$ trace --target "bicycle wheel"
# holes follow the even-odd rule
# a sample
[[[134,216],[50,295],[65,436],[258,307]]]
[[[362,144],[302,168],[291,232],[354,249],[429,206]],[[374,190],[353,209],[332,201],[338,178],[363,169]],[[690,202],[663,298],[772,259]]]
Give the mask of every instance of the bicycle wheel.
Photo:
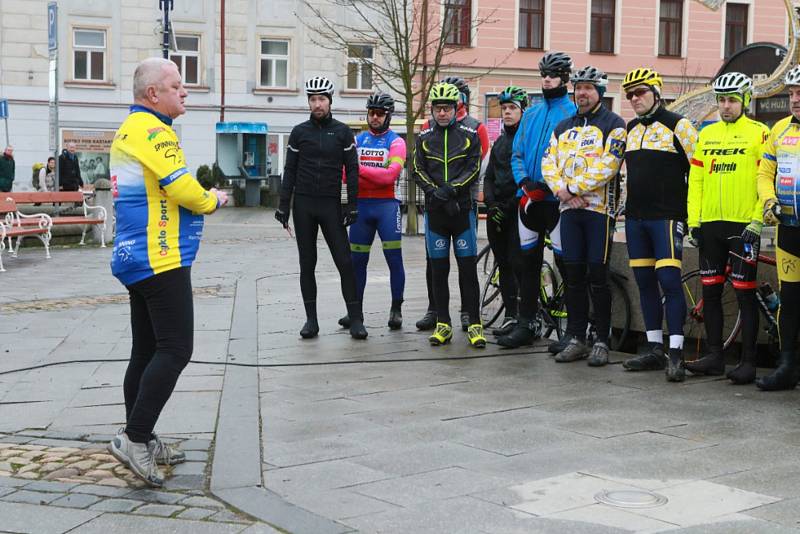
[[[695,350],[697,358],[702,354],[700,340],[704,333],[704,325],[702,287],[702,283],[699,270],[695,270],[683,275],[682,282],[687,308],[687,316],[684,331],[685,338],[696,338]],[[738,302],[730,280],[726,278],[722,296],[723,322],[723,350],[728,348],[735,341],[741,326],[741,318],[739,312]]]
[[[480,307],[480,314],[483,326],[486,328],[491,326],[501,317],[504,310],[504,305],[500,289],[499,278],[499,265],[495,264],[485,280],[481,294]]]
[[[553,269],[549,262],[545,260],[542,265],[541,276],[541,283],[539,301],[540,304],[538,312],[542,325],[542,337],[548,339],[554,332],[559,340],[563,336],[566,325],[567,315],[564,294],[564,287],[555,269]]]
[[[494,256],[489,245],[487,243],[479,252],[476,258],[477,271],[479,284],[479,287],[483,288],[487,280],[491,274],[495,263]]]

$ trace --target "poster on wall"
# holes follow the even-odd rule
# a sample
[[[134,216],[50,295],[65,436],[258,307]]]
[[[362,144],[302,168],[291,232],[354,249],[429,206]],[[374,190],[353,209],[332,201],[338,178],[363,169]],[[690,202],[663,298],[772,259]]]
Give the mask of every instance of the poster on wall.
[[[92,184],[97,180],[101,178],[109,179],[109,152],[116,130],[106,129],[79,129],[62,129],[61,144],[63,150],[70,143],[75,143],[77,156],[79,163],[82,178],[85,184]]]

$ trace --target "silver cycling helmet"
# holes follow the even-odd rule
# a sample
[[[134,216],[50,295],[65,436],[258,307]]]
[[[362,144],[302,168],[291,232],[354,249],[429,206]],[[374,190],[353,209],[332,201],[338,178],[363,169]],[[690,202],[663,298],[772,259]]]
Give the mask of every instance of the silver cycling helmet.
[[[335,91],[333,82],[326,77],[318,76],[309,79],[305,83],[305,91],[307,96],[318,95],[325,95],[332,99]]]

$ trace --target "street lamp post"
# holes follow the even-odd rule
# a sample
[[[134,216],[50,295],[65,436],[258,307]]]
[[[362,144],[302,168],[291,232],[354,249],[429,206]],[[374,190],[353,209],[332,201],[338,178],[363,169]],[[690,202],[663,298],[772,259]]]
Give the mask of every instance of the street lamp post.
[[[169,49],[170,43],[169,39],[170,33],[170,26],[169,13],[173,8],[173,0],[159,0],[159,7],[163,12],[162,37],[162,52],[164,60],[169,58]]]

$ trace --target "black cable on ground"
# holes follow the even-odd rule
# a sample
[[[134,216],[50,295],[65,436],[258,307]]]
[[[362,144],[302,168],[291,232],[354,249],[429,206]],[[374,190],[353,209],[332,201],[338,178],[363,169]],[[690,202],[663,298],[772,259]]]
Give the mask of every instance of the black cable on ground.
[[[512,356],[539,354],[545,354],[548,350],[534,351],[516,352],[510,351],[497,354],[481,354],[466,356],[432,357],[428,358],[397,358],[373,360],[356,360],[286,363],[264,364],[256,364],[233,362],[217,362],[197,360],[190,360],[189,364],[212,365],[257,368],[304,367],[361,364],[375,364],[443,361],[452,361],[496,358]],[[46,363],[22,368],[0,371],[0,376],[59,366],[86,363],[127,363],[129,359],[80,359]]]

